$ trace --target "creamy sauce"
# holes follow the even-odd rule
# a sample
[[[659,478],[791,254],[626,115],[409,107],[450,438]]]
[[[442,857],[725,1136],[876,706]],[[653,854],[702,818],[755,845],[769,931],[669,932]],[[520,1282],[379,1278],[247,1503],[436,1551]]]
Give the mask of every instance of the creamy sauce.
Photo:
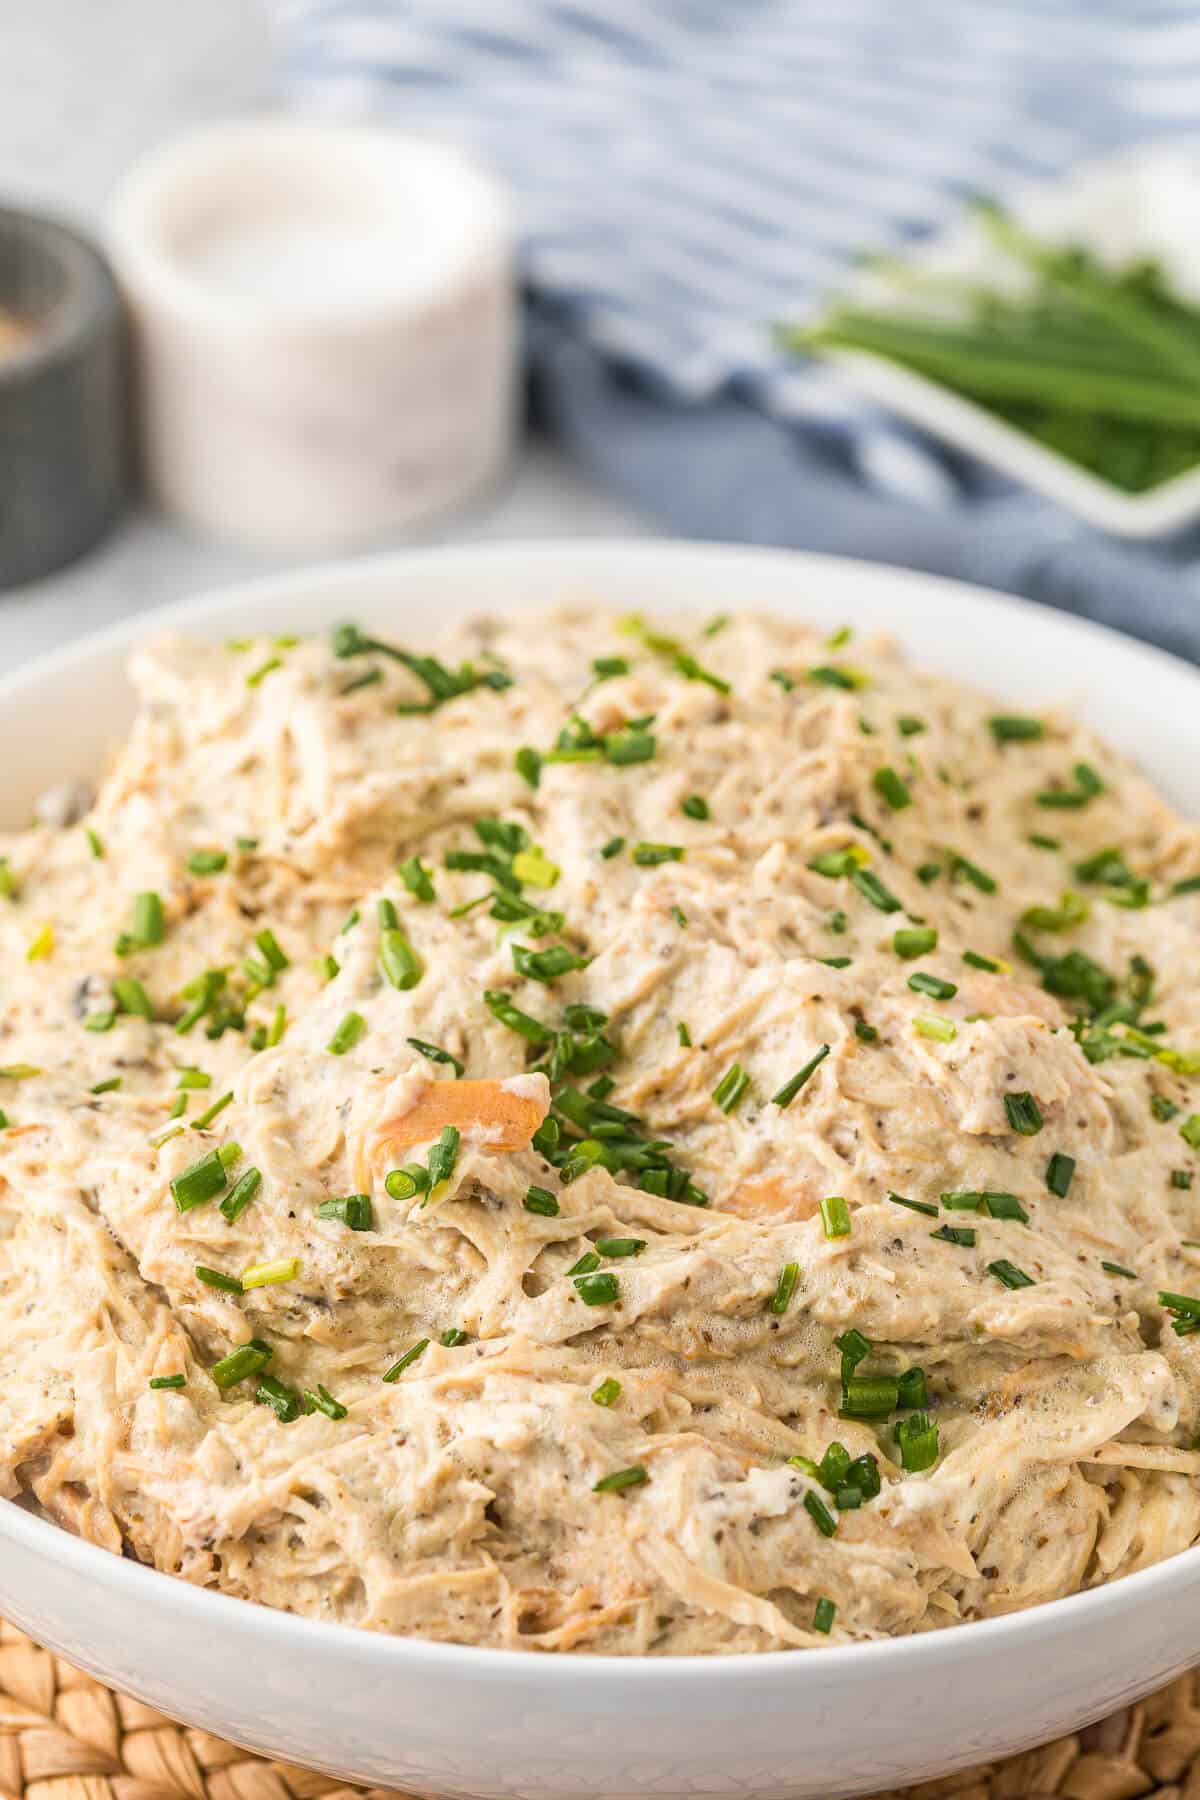
[[[0,1482],[79,1534],[195,1582],[315,1617],[459,1642],[619,1653],[744,1652],[904,1634],[1026,1607],[1174,1555],[1200,1534],[1197,1338],[1171,1329],[1200,1289],[1196,1171],[1200,892],[1171,890],[1200,872],[1200,840],[1123,761],[1057,713],[1010,725],[983,695],[911,670],[885,641],[831,646],[806,628],[751,616],[658,638],[582,612],[468,624],[438,653],[467,690],[422,713],[430,688],[401,660],[354,642],[157,643],[135,659],[139,717],[98,790],[50,795],[34,828],[0,845]]]

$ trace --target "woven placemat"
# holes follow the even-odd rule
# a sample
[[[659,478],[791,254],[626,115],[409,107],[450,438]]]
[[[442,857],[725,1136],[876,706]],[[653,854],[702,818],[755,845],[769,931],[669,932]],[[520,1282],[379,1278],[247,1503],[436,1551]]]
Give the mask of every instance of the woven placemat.
[[[140,1703],[118,1695],[40,1647],[12,1627],[0,1621],[0,1795],[6,1800],[343,1800],[387,1792],[354,1788],[288,1764],[258,1758],[202,1731],[181,1726]],[[1049,1746],[995,1764],[884,1796],[880,1800],[1103,1800],[1129,1800],[1149,1794],[1159,1800],[1200,1800],[1200,1674],[1198,1670],[1139,1704]]]

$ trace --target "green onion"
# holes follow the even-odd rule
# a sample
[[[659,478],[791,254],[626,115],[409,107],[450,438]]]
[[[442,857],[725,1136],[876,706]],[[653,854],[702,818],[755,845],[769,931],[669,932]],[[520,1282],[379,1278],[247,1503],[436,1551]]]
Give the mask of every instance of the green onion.
[[[856,1037],[864,1043],[872,1043],[878,1041],[878,1030],[862,1019],[856,1019],[854,1028]]]
[[[615,1237],[595,1240],[595,1247],[600,1256],[607,1258],[623,1258],[637,1256],[646,1246],[646,1240],[630,1237]]]
[[[228,857],[226,852],[214,849],[199,849],[189,854],[186,860],[186,866],[191,873],[202,876],[221,872],[227,868]]]
[[[1191,1190],[1193,1178],[1191,1172],[1182,1170],[1172,1170],[1170,1177],[1171,1187],[1182,1190]]]
[[[122,1077],[116,1076],[98,1082],[90,1087],[89,1092],[93,1095],[100,1095],[110,1092],[118,1091],[122,1085]]]
[[[373,1207],[370,1195],[357,1193],[343,1196],[332,1197],[319,1203],[316,1208],[316,1214],[319,1218],[339,1221],[355,1232],[373,1229]]]
[[[605,1407],[611,1407],[619,1397],[622,1390],[620,1382],[610,1377],[601,1382],[589,1397],[595,1404]]]
[[[981,892],[989,894],[996,892],[997,884],[993,877],[958,852],[951,850],[946,852],[952,877],[959,877],[967,881]]]
[[[331,1395],[322,1384],[318,1384],[316,1390],[303,1390],[304,1410],[308,1413],[319,1411],[332,1420],[339,1421],[348,1416],[348,1409]]]
[[[266,1033],[266,1047],[276,1047],[283,1037],[287,1022],[286,1008],[282,1003],[275,1007],[271,1025]]]
[[[261,1185],[262,1179],[260,1169],[251,1166],[242,1174],[232,1189],[221,1202],[219,1209],[229,1224],[235,1223],[255,1197]]]
[[[259,839],[255,837],[243,836],[235,836],[234,842],[238,851],[245,854],[254,852],[259,847]]]
[[[1015,1195],[1003,1191],[983,1190],[955,1190],[941,1193],[941,1203],[950,1211],[982,1211],[985,1215],[998,1219],[1015,1219],[1028,1224],[1028,1215]]]
[[[115,1009],[93,1011],[83,1019],[83,1029],[97,1033],[106,1032],[112,1029],[116,1022],[117,1014]]]
[[[428,1347],[430,1341],[427,1337],[420,1339],[394,1362],[381,1378],[388,1383],[395,1382],[402,1373],[419,1359]]]
[[[180,1214],[210,1200],[223,1191],[229,1183],[225,1164],[219,1149],[213,1149],[170,1181],[170,1189]]]
[[[600,1257],[593,1251],[588,1251],[583,1254],[574,1265],[566,1271],[567,1278],[573,1278],[577,1276],[590,1273],[599,1267]]]
[[[925,1372],[921,1367],[912,1367],[900,1375],[898,1383],[898,1403],[901,1408],[912,1407],[924,1408],[928,1403],[927,1382]]]
[[[906,960],[918,957],[935,949],[938,942],[938,931],[932,927],[898,928],[893,935],[892,946],[896,954]]]
[[[834,1537],[837,1530],[837,1521],[816,1493],[810,1490],[805,1493],[803,1504],[805,1509],[822,1535],[828,1538]]]
[[[148,1385],[151,1390],[177,1390],[186,1387],[186,1375],[182,1373],[153,1377],[149,1379]]]
[[[888,765],[876,770],[872,777],[872,783],[875,789],[893,810],[903,810],[912,804],[912,797],[908,786],[895,770]]]
[[[256,933],[254,941],[270,968],[276,972],[281,972],[289,966],[289,960],[279,944],[274,932],[269,928],[264,928]]]
[[[870,1375],[862,1376],[854,1374],[847,1380],[843,1380],[842,1404],[839,1410],[839,1417],[866,1419],[887,1418],[899,1405],[899,1382],[897,1377],[885,1375]]]
[[[485,990],[483,997],[486,1006],[501,1023],[535,1043],[547,1043],[555,1036],[552,1028],[517,1008],[503,990]]]
[[[180,1089],[193,1090],[206,1090],[211,1087],[211,1075],[200,1069],[190,1066],[183,1066],[177,1070],[179,1079],[177,1084]]]
[[[584,1303],[589,1306],[599,1306],[614,1303],[619,1296],[619,1283],[616,1276],[607,1272],[601,1273],[586,1273],[574,1278],[574,1285]]]
[[[787,1108],[801,1090],[830,1051],[830,1046],[826,1044],[820,1047],[803,1067],[786,1082],[771,1098],[772,1103],[783,1109]]]
[[[1045,1182],[1048,1189],[1057,1196],[1065,1198],[1069,1190],[1075,1172],[1076,1164],[1075,1159],[1062,1152],[1055,1152],[1050,1158],[1045,1170]]]
[[[1160,1122],[1167,1122],[1178,1114],[1180,1108],[1166,1096],[1155,1093],[1150,1096],[1150,1108],[1154,1118]]]
[[[1044,737],[1044,725],[1040,719],[1019,715],[995,715],[988,720],[996,744],[1036,741]]]
[[[629,673],[630,665],[626,658],[619,656],[593,658],[591,665],[593,673],[597,680],[601,680],[619,677]]]
[[[868,869],[854,866],[849,872],[850,881],[868,901],[879,910],[885,913],[890,913],[901,910],[901,903],[890,891],[879,878]]]
[[[256,688],[261,684],[268,674],[283,666],[282,659],[276,655],[265,661],[254,670],[245,675],[245,684],[250,688]]]
[[[778,669],[770,671],[768,679],[778,685],[785,693],[793,691],[796,685],[794,678],[784,670]]]
[[[1035,1285],[1034,1280],[1007,1259],[999,1259],[987,1265],[987,1272],[992,1275],[1006,1287],[1013,1290]]]
[[[925,971],[917,971],[908,977],[907,986],[913,991],[938,1000],[949,1000],[958,993],[956,984]]]
[[[772,1313],[778,1315],[785,1313],[792,1299],[799,1277],[799,1263],[789,1262],[781,1269],[769,1308]]]
[[[680,846],[642,841],[634,846],[631,854],[635,865],[646,867],[684,860],[685,850]]]
[[[211,1367],[209,1374],[215,1385],[223,1391],[258,1373],[266,1367],[273,1355],[271,1347],[259,1339],[251,1339],[231,1352]]]
[[[1173,1315],[1172,1329],[1178,1336],[1193,1335],[1200,1331],[1200,1300],[1187,1296],[1166,1291],[1159,1291],[1157,1300]]]
[[[741,1065],[735,1062],[725,1073],[712,1093],[712,1099],[722,1112],[729,1114],[740,1104],[750,1086],[750,1078]]]
[[[677,1030],[678,1040],[681,1047],[689,1048],[693,1046],[688,1026],[682,1021],[677,1024]]]
[[[1080,762],[1074,765],[1072,773],[1076,784],[1073,789],[1055,788],[1040,791],[1034,796],[1036,804],[1044,808],[1055,809],[1081,809],[1100,793],[1104,792],[1104,783],[1096,772],[1088,764]]]
[[[596,1493],[620,1492],[626,1489],[646,1484],[649,1480],[648,1472],[643,1465],[635,1465],[612,1472],[594,1483],[592,1491]]]
[[[938,1015],[928,1014],[916,1014],[913,1020],[914,1030],[921,1036],[941,1042],[951,1042],[957,1037],[957,1029],[954,1022]]]
[[[622,837],[613,837],[601,849],[599,853],[603,859],[610,860],[616,857],[624,849],[626,840]]]
[[[807,669],[806,678],[812,683],[845,691],[855,691],[868,685],[868,676],[857,670],[835,665],[817,665]]]
[[[962,960],[970,966],[989,972],[1006,974],[1010,972],[1010,965],[1002,959],[986,956],[971,950],[967,950],[962,953]]]
[[[1028,908],[1021,915],[1021,924],[1036,930],[1060,932],[1086,921],[1090,915],[1090,907],[1084,899],[1068,890],[1062,893],[1059,907],[1055,908],[1044,905],[1035,905]]]
[[[366,1030],[366,1020],[356,1011],[351,1011],[342,1019],[326,1046],[328,1053],[341,1056],[350,1051],[359,1041]]]
[[[908,737],[924,733],[928,728],[926,722],[918,716],[910,715],[899,715],[896,720],[896,726],[901,736]]]
[[[460,1131],[455,1126],[444,1126],[437,1142],[433,1146],[428,1157],[429,1197],[434,1197],[437,1189],[451,1179],[457,1162],[460,1143]]]
[[[132,936],[137,947],[149,947],[159,944],[165,935],[165,917],[163,903],[160,896],[155,891],[144,891],[135,896],[133,911]]]
[[[925,885],[929,885],[938,878],[942,871],[942,864],[931,861],[919,865],[915,872],[918,879]]]
[[[401,991],[409,990],[419,984],[423,971],[422,963],[404,933],[394,924],[380,931],[378,960],[381,972],[392,987]]]
[[[914,1200],[890,1191],[887,1196],[890,1202],[922,1215],[937,1217],[939,1209],[937,1205]]]
[[[1102,1260],[1100,1266],[1106,1273],[1130,1279],[1137,1279],[1136,1273],[1123,1265],[1112,1261]]]
[[[1027,1090],[1004,1095],[1004,1105],[1009,1124],[1013,1131],[1023,1136],[1034,1136],[1042,1130],[1044,1121],[1035,1098]]]
[[[977,1231],[973,1228],[944,1225],[930,1234],[932,1238],[952,1244],[958,1247],[971,1248],[977,1244]]]
[[[468,1341],[468,1334],[460,1329],[451,1328],[443,1333],[439,1341],[443,1347],[451,1348],[460,1346]]]
[[[194,1272],[196,1278],[206,1285],[225,1293],[240,1295],[243,1291],[243,1283],[238,1279],[203,1265],[195,1265]]]
[[[698,821],[707,821],[710,817],[710,810],[707,802],[701,795],[694,794],[687,797],[682,801],[680,810],[686,816]]]
[[[93,828],[85,826],[84,831],[92,857],[97,860],[102,860],[106,854],[102,840]]]
[[[1060,840],[1038,833],[1029,833],[1027,840],[1029,844],[1040,849],[1053,852],[1061,850],[1062,846]]]
[[[300,1261],[297,1256],[272,1260],[252,1265],[242,1272],[241,1287],[246,1290],[289,1282],[297,1277],[300,1269]]]
[[[548,1217],[558,1216],[560,1209],[556,1196],[547,1189],[531,1184],[527,1189],[523,1201],[524,1208],[531,1213]]]
[[[35,1077],[43,1073],[40,1067],[27,1063],[14,1063],[8,1065],[0,1066],[0,1078],[15,1080],[22,1080]]]
[[[831,1240],[851,1235],[852,1225],[848,1205],[844,1197],[835,1195],[822,1199],[819,1207],[825,1238]]]
[[[400,864],[397,871],[405,887],[418,901],[428,904],[435,900],[435,891],[430,872],[416,855],[411,855]]]

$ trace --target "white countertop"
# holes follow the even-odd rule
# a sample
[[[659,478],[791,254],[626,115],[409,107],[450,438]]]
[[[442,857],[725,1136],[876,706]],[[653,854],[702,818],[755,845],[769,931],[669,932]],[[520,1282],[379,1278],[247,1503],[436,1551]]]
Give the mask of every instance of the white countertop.
[[[42,0],[33,5],[19,4],[0,6],[0,67],[4,72],[4,97],[0,112],[0,198],[58,211],[93,226],[120,174],[147,148],[183,126],[206,118],[255,110],[272,102],[269,35],[256,0]],[[286,559],[266,557],[200,539],[136,506],[113,536],[79,562],[36,584],[0,593],[0,671],[130,613],[223,583],[286,566]],[[654,528],[608,497],[548,445],[526,446],[510,478],[487,502],[423,535],[419,541],[647,533]]]

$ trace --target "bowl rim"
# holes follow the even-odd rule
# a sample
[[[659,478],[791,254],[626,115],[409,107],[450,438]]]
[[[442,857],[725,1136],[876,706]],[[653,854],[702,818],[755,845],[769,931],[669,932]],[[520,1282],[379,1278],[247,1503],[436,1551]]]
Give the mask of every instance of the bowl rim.
[[[372,585],[394,573],[399,581],[424,565],[549,564],[567,571],[580,560],[617,558],[647,566],[688,561],[751,565],[819,576],[822,570],[965,600],[983,601],[1025,624],[1054,619],[1072,635],[1096,641],[1163,675],[1183,676],[1200,686],[1200,669],[1106,625],[980,585],[866,559],[748,545],[662,538],[586,537],[422,545],[365,557],[325,561],[225,584],[130,616],[21,663],[0,678],[0,708],[24,689],[133,644],[152,632],[207,622],[245,608],[328,589],[332,622],[339,590]],[[47,1556],[119,1595],[123,1587],[200,1625],[214,1609],[234,1633],[265,1635],[285,1647],[337,1650],[352,1661],[384,1661],[396,1672],[429,1659],[449,1670],[457,1664],[470,1678],[506,1682],[529,1668],[534,1651],[462,1644],[373,1630],[294,1614],[205,1587],[101,1548],[7,1498],[0,1501],[0,1535],[34,1554]],[[1150,1606],[1182,1581],[1200,1585],[1199,1544],[1119,1579],[998,1617],[867,1642],[818,1646],[822,1674],[849,1676],[865,1663],[881,1679],[898,1657],[906,1669],[940,1663],[951,1635],[963,1655],[1013,1654],[1031,1636],[1102,1629],[1120,1614]],[[584,1652],[536,1658],[540,1683],[579,1685],[623,1678],[661,1688],[694,1681],[760,1683],[788,1668],[811,1665],[790,1648],[742,1654],[623,1656]],[[753,607],[752,591],[738,602]]]

